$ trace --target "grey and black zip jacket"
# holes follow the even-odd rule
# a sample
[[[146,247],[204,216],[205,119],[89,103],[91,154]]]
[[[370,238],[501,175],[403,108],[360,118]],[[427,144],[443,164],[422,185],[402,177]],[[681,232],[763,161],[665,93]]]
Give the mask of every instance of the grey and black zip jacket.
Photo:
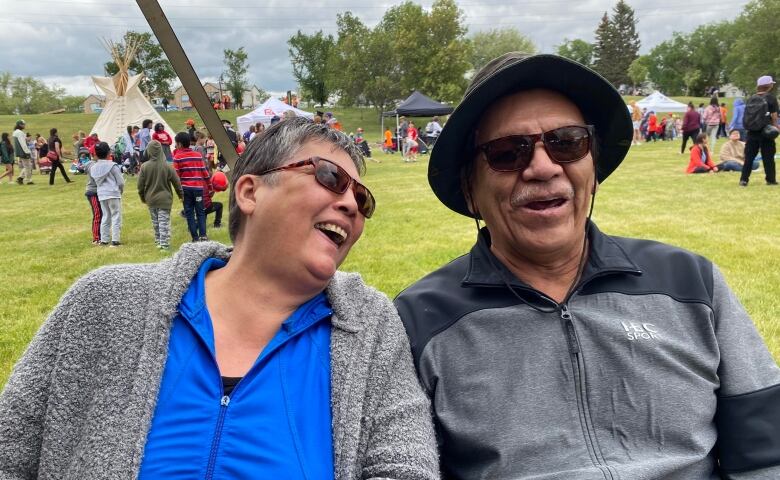
[[[744,309],[726,284],[719,270],[705,258],[658,242],[606,236],[591,223],[589,254],[580,283],[561,305],[518,280],[491,254],[489,234],[484,229],[472,251],[418,281],[399,295],[395,302],[409,335],[419,378],[433,402],[444,477],[453,479],[628,480],[780,479],[780,370]]]

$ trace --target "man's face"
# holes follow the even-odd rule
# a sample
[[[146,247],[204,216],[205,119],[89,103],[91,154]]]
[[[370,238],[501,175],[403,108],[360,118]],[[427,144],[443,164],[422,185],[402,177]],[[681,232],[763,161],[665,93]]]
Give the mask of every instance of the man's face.
[[[477,154],[472,179],[473,203],[490,231],[494,250],[506,259],[519,258],[537,258],[557,253],[565,254],[580,248],[582,243],[590,196],[595,186],[595,171],[591,153],[573,163],[559,164],[551,160],[540,141],[536,144],[530,164],[523,171],[497,172],[489,167],[483,153]],[[478,124],[476,135],[477,146],[508,135],[535,134],[566,126],[585,124],[582,114],[570,100],[558,93],[547,90],[529,90],[506,96],[489,107]]]
[[[313,165],[279,172],[276,184],[268,185],[257,176],[258,188],[255,195],[256,201],[254,210],[244,226],[247,230],[245,238],[249,248],[256,248],[263,251],[271,269],[279,268],[277,276],[289,276],[304,282],[316,282],[325,285],[335,273],[356,241],[360,238],[364,227],[365,217],[357,211],[357,204],[352,187],[342,194],[337,194],[320,185],[315,178]],[[330,160],[345,170],[355,179],[359,180],[359,174],[351,158],[346,152],[324,141],[310,141],[303,146],[287,164],[316,156]],[[345,237],[337,238],[326,230],[338,229]]]
[[[740,135],[738,131],[732,131],[729,136],[729,137],[732,142],[739,141],[740,139]]]

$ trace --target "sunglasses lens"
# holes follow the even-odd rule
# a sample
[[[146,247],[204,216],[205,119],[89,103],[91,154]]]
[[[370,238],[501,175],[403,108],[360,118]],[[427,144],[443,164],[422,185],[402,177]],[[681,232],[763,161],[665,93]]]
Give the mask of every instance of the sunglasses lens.
[[[484,152],[489,165],[493,170],[500,171],[516,171],[525,168],[529,163],[532,153],[533,147],[528,138],[519,136],[514,136],[497,139],[485,145]]]
[[[367,218],[371,217],[375,208],[375,201],[372,195],[367,188],[360,184],[356,184],[354,192],[355,197],[358,207],[359,212]]]
[[[321,159],[317,159],[315,165],[315,178],[322,186],[331,191],[338,194],[343,194],[349,187],[352,182],[352,178],[347,172],[337,165],[329,161]],[[365,186],[355,181],[354,195],[359,212],[367,218],[370,218],[374,211],[375,207],[375,199]]]
[[[567,163],[576,161],[586,156],[590,148],[590,135],[587,128],[578,126],[571,126],[557,129],[544,133],[544,143],[547,150],[554,161],[561,163]]]
[[[351,177],[337,165],[327,161],[320,160],[316,163],[315,172],[315,177],[320,184],[332,192],[340,194],[345,192],[349,185],[351,180]]]

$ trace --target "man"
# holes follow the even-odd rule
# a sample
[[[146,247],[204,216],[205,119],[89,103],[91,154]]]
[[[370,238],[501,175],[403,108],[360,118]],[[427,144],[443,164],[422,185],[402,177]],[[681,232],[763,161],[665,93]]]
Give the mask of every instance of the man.
[[[434,146],[435,142],[442,130],[442,126],[439,122],[439,116],[434,116],[431,121],[427,124],[425,128],[426,136],[426,141],[429,146]]]
[[[16,124],[12,135],[15,155],[18,159],[21,168],[20,175],[17,179],[18,185],[27,184],[34,184],[32,177],[33,164],[31,150],[27,144],[26,135],[24,131],[26,124],[23,120],[18,120]]]
[[[204,163],[201,154],[190,148],[190,138],[188,132],[180,132],[175,137],[176,147],[173,164],[174,168],[180,179],[183,192],[183,203],[189,231],[193,242],[208,240],[206,228],[206,217],[204,203],[204,185],[211,180],[209,172]]]
[[[734,101],[734,111],[731,123],[729,125],[729,130],[737,130],[740,135],[740,140],[744,142],[746,138],[746,131],[744,130],[743,119],[745,107],[745,101],[741,98],[736,98]]]
[[[612,237],[600,232],[588,217],[598,187],[624,159],[632,141],[632,124],[624,102],[612,85],[591,70],[561,56],[509,53],[490,62],[477,74],[441,134],[430,160],[428,178],[434,193],[450,210],[486,222],[471,252],[434,272],[401,293],[395,301],[406,327],[421,382],[433,402],[444,478],[460,479],[655,479],[778,478],[780,458],[780,372],[752,323],[716,267],[698,255],[652,241]]]
[[[776,125],[778,118],[778,100],[771,92],[774,87],[775,83],[771,76],[763,76],[757,79],[757,93],[747,100],[743,121],[747,134],[745,151],[746,161],[741,172],[740,186],[747,187],[751,171],[752,162],[760,150],[765,172],[765,178],[767,185],[773,186],[777,185],[774,157],[776,152],[775,140],[765,135],[764,130],[767,125]]]
[[[719,171],[737,171],[741,172],[745,159],[745,144],[740,139],[740,132],[736,129],[732,129],[729,134],[729,140],[722,145],[719,155],[720,163],[718,166]],[[757,159],[753,161],[752,170],[756,170],[758,167]]]

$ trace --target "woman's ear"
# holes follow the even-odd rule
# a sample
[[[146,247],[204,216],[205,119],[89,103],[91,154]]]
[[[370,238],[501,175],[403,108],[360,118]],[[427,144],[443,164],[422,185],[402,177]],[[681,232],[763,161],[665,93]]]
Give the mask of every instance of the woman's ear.
[[[244,216],[250,215],[254,210],[257,204],[257,200],[256,195],[259,188],[262,188],[262,181],[260,178],[253,175],[243,175],[238,179],[233,187],[236,204]]]

